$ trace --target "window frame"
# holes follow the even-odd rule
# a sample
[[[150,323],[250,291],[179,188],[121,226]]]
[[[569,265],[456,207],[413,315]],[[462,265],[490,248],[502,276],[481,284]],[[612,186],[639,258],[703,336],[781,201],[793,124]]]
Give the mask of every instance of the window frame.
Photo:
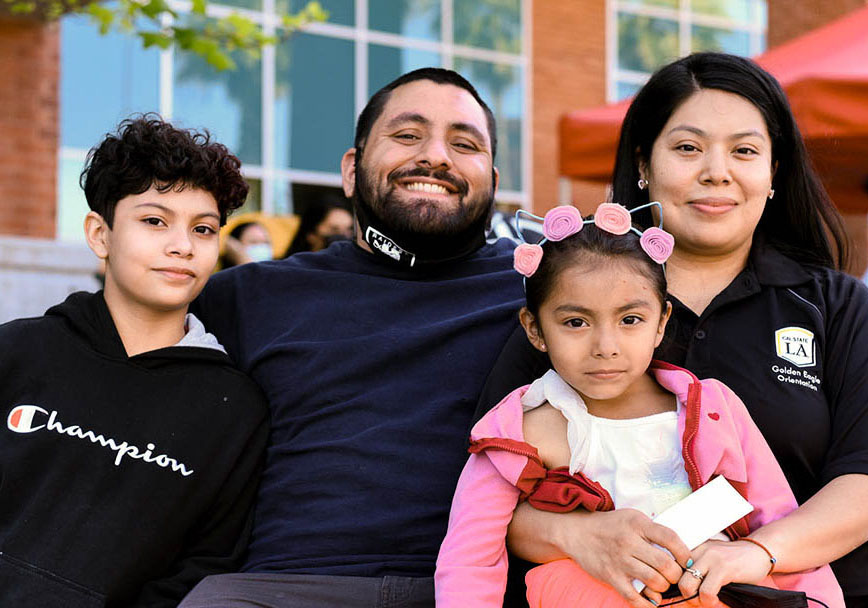
[[[522,76],[521,151],[521,190],[498,190],[497,201],[529,208],[532,189],[531,150],[531,63],[529,57],[531,26],[531,0],[519,0],[521,15],[521,52],[514,54],[456,44],[453,40],[453,0],[440,0],[441,20],[441,41],[419,39],[368,29],[368,0],[354,0],[355,26],[327,23],[314,23],[303,28],[304,33],[352,41],[354,45],[354,123],[369,98],[368,83],[368,44],[374,44],[401,49],[414,49],[439,53],[442,67],[452,69],[457,58],[505,64],[518,67]],[[242,171],[246,177],[261,181],[260,209],[266,213],[291,213],[293,209],[291,197],[293,183],[333,187],[341,187],[340,172],[315,171],[278,167],[276,163],[274,129],[275,122],[276,48],[272,45],[262,49],[261,164],[243,164]],[[275,9],[275,0],[262,0],[262,11],[212,3],[208,4],[206,16],[217,18],[239,13],[260,24],[268,35],[279,30],[281,20]],[[172,120],[174,99],[174,48],[159,51],[159,112],[165,119]],[[58,154],[58,166],[62,159],[84,159],[87,149],[61,145]],[[192,2],[185,0],[169,0],[170,7],[180,14],[192,13]],[[279,186],[289,193],[288,201],[275,201],[275,193]],[[166,14],[164,24],[171,24],[171,17]]]
[[[618,15],[621,13],[669,20],[678,24],[678,54],[681,58],[691,52],[692,30],[693,25],[705,26],[748,33],[749,42],[749,57],[756,56],[765,50],[764,43],[767,39],[767,0],[751,0],[753,18],[746,22],[726,17],[707,15],[693,12],[691,0],[678,0],[678,8],[659,6],[637,5],[629,0],[606,0],[606,63],[607,69],[606,98],[609,103],[620,101],[617,91],[619,83],[644,84],[652,73],[648,72],[620,69],[618,59]],[[762,19],[761,5],[766,4],[765,19]]]

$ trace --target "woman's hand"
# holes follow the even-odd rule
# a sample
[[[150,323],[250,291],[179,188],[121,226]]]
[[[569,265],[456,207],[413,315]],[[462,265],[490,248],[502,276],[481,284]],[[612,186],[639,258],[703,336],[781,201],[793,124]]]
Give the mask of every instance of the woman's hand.
[[[564,514],[549,513],[537,510],[523,502],[516,511],[510,526],[509,539],[510,547],[514,553],[530,561],[543,562],[564,557],[570,557],[591,576],[611,586],[636,608],[650,608],[648,599],[661,603],[660,593],[682,578],[683,566],[690,558],[690,552],[673,530],[656,524],[638,510],[628,509],[592,513],[581,510]],[[632,583],[635,578],[647,585],[642,597],[635,589]]]
[[[771,566],[768,555],[757,545],[742,541],[733,542],[709,540],[692,551],[694,562],[691,569],[702,575],[702,580],[686,569],[677,584],[684,597],[690,597],[699,592],[699,598],[684,603],[684,606],[720,606],[717,596],[722,586],[731,582],[750,583],[757,584],[762,582],[768,574]]]

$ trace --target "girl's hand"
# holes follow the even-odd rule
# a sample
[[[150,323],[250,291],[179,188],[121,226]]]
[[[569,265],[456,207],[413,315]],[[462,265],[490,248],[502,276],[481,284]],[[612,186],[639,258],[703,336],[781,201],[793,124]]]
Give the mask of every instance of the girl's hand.
[[[750,583],[759,584],[766,578],[770,568],[769,556],[759,547],[751,543],[735,541],[733,542],[709,540],[692,551],[694,562],[691,569],[699,572],[703,576],[702,581],[686,569],[678,582],[679,589],[684,597],[690,597],[699,592],[699,597],[683,604],[685,606],[701,606],[705,608],[712,606],[723,606],[716,597],[722,586],[731,582]]]

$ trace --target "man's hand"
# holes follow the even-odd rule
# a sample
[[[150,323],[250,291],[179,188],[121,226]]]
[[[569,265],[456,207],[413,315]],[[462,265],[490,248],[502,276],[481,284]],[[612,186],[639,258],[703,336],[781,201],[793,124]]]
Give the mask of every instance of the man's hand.
[[[651,521],[648,517],[636,510],[628,509],[592,513],[581,510],[564,514],[557,514],[538,511],[524,502],[517,510],[510,527],[509,540],[511,549],[519,556],[532,561],[543,562],[563,557],[570,557],[591,576],[611,586],[636,608],[649,608],[649,599],[656,603],[661,603],[661,593],[680,580],[684,572],[681,564],[686,565],[690,557],[690,552],[674,531]],[[644,597],[634,589],[632,582],[636,578],[645,584]]]

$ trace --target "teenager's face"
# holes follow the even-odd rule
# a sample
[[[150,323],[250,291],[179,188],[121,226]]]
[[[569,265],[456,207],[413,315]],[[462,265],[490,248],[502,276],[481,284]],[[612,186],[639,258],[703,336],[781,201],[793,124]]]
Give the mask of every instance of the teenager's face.
[[[764,119],[758,108],[740,95],[713,89],[703,89],[693,94],[673,113],[653,145],[650,162],[640,170],[648,181],[650,200],[661,201],[666,229],[675,236],[675,250],[703,257],[749,251],[754,231],[763,213],[773,178],[772,143]]]
[[[210,193],[200,189],[160,192],[153,187],[142,194],[126,196],[117,203],[112,229],[104,228],[101,239],[106,265],[105,291],[107,300],[113,299],[134,308],[162,312],[185,310],[187,306],[201,291],[214,268],[218,257],[218,234],[220,217],[216,201]]]
[[[457,86],[420,80],[398,87],[391,94],[381,114],[374,123],[364,145],[360,163],[346,188],[350,195],[356,187],[383,223],[398,229],[430,234],[456,234],[489,212],[496,186],[496,172],[493,168],[490,137],[485,112],[469,92]]]
[[[532,343],[539,349],[548,352],[554,368],[564,380],[588,400],[608,400],[628,395],[631,387],[646,371],[650,364],[654,350],[662,339],[668,314],[664,316],[661,304],[651,281],[628,264],[616,260],[609,263],[587,263],[566,267],[556,279],[552,290],[540,307],[538,316],[529,325],[526,309],[522,310],[522,322]]]

